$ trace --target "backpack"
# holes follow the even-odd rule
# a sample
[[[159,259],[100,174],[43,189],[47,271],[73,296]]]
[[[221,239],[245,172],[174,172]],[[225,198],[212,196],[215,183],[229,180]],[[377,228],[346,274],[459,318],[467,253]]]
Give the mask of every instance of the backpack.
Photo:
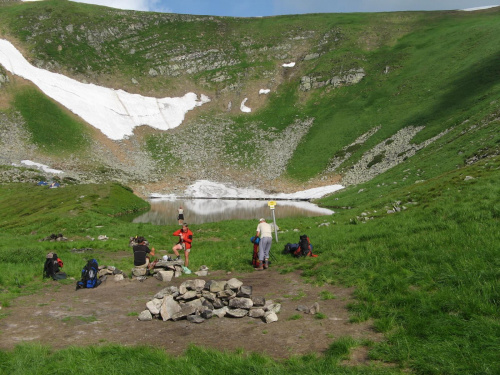
[[[250,242],[253,244],[252,263],[253,268],[254,267],[258,267],[259,263],[258,252],[259,254],[259,246],[260,238],[255,236],[250,238]]]
[[[307,235],[306,236],[305,234],[300,236],[299,247],[295,250],[293,254],[297,257],[306,256],[313,256],[311,248],[310,241]]]
[[[254,236],[250,238],[251,243],[253,243],[257,245],[260,243],[260,237],[259,237]]]
[[[297,243],[287,243],[284,248],[283,250],[283,254],[292,254],[296,251],[299,246],[299,244]]]
[[[43,278],[51,278],[54,280],[66,279],[67,275],[59,270],[64,266],[62,260],[58,257],[56,253],[51,253],[46,254],[46,260],[44,265]]]
[[[81,272],[81,280],[77,282],[76,286],[76,290],[83,288],[95,288],[101,284],[101,280],[99,280],[97,276],[98,272],[98,263],[96,259],[90,259],[87,263],[83,268]]]

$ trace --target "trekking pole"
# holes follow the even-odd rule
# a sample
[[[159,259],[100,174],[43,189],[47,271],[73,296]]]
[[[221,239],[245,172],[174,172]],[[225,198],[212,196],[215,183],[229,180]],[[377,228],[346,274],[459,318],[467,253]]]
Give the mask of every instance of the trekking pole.
[[[270,253],[270,257],[273,261],[277,262],[277,259],[271,251]]]

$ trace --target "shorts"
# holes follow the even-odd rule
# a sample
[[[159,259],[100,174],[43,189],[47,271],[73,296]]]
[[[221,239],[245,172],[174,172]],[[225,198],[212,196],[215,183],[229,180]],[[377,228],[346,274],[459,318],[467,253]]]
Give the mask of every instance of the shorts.
[[[136,266],[134,265],[135,268],[146,268],[148,267],[150,262],[149,257],[146,257],[146,263],[142,265]]]
[[[184,220],[184,215],[183,214],[179,214],[178,216],[178,220]]]

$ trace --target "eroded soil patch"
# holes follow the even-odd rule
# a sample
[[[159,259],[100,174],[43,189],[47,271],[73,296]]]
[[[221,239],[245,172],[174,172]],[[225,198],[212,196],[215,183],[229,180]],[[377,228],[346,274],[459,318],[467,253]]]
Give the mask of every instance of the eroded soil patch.
[[[353,289],[339,288],[325,285],[320,287],[305,283],[298,272],[280,274],[275,268],[261,272],[252,272],[240,274],[217,271],[202,279],[228,280],[234,277],[253,287],[253,295],[271,299],[282,304],[278,322],[267,324],[258,319],[248,318],[213,318],[201,324],[196,324],[183,320],[177,322],[156,320],[145,322],[137,321],[137,314],[145,309],[145,305],[159,290],[168,285],[180,285],[183,281],[196,278],[185,275],[164,284],[151,277],[142,282],[128,279],[116,283],[111,277],[96,289],[82,289],[75,292],[75,284],[62,285],[55,282],[35,295],[21,297],[12,302],[11,306],[2,310],[8,316],[0,320],[0,349],[12,349],[17,344],[24,342],[39,342],[57,349],[72,346],[81,346],[113,343],[125,345],[147,345],[164,348],[167,353],[181,355],[190,344],[221,350],[233,351],[239,349],[263,353],[276,358],[283,358],[312,352],[323,353],[335,339],[344,336],[375,341],[381,340],[382,336],[374,332],[369,322],[359,323],[349,323],[349,315],[346,306],[352,299]],[[296,310],[299,305],[313,306],[314,302],[319,302],[322,319]],[[367,358],[355,358],[358,364]],[[333,295],[334,299],[324,299]]]

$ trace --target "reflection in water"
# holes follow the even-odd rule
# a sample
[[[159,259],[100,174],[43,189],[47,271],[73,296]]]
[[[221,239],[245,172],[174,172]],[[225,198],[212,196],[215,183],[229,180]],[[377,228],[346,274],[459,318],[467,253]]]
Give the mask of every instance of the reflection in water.
[[[169,225],[177,223],[177,215],[179,206],[183,206],[184,212],[185,222],[191,224],[200,224],[208,222],[216,222],[225,220],[246,219],[258,219],[263,217],[269,220],[272,219],[272,214],[267,201],[259,200],[235,200],[213,199],[194,199],[162,200],[154,199],[149,201],[151,205],[151,210],[133,220],[134,223],[150,223],[158,225]],[[311,203],[303,201],[299,202],[295,201],[278,201],[275,210],[275,218],[332,215],[334,211],[327,209],[321,208]]]

